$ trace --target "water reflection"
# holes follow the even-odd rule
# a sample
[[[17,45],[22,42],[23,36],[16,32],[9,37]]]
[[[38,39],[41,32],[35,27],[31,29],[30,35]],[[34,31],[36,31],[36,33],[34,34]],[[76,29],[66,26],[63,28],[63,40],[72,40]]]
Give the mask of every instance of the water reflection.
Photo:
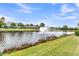
[[[4,33],[0,32],[0,45],[4,40]]]

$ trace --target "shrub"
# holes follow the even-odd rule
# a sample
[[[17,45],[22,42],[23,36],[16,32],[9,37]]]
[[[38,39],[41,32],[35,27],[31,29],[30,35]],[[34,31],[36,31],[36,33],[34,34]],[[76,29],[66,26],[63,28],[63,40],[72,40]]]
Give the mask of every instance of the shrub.
[[[2,56],[2,53],[0,53],[0,56]]]
[[[79,30],[75,30],[75,35],[78,36],[79,36]]]

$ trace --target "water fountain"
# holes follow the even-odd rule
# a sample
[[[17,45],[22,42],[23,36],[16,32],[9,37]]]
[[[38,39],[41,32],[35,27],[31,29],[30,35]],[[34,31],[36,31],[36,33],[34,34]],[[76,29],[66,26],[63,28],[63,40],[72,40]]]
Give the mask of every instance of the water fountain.
[[[61,37],[59,36],[64,35],[64,32],[62,31],[54,31],[50,32],[50,27],[40,27],[40,29],[39,29],[41,34],[47,35],[46,34],[48,35],[46,36],[54,36]],[[74,34],[74,32],[66,32],[66,35]]]
[[[55,36],[54,33],[50,32],[50,27],[46,27],[48,26],[44,27],[40,27],[39,31],[40,29],[40,32],[39,32],[42,38],[46,39],[48,37]]]
[[[40,27],[40,29],[39,29],[41,33],[48,32],[49,31],[49,27]]]

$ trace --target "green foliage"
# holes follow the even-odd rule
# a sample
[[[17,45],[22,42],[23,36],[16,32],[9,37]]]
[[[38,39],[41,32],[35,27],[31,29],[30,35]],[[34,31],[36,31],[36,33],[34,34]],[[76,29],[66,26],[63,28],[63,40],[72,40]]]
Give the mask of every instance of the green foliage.
[[[18,23],[18,27],[21,28],[25,28],[25,25],[22,23]]]
[[[29,24],[26,24],[26,26],[29,26]]]
[[[0,21],[0,27],[3,27],[4,25],[4,23]]]
[[[29,26],[33,26],[33,24],[29,24]]]
[[[78,36],[79,36],[79,29],[77,30],[75,30],[75,35]]]
[[[40,23],[40,27],[44,27],[46,25],[44,23]]]
[[[36,27],[39,27],[39,25],[36,25]]]
[[[0,56],[2,56],[2,53],[0,53]]]
[[[63,28],[63,30],[68,30],[68,26],[66,25],[64,25]]]
[[[0,27],[4,27],[4,23],[5,19],[6,18],[2,17],[0,19]]]
[[[1,16],[0,21],[4,22],[6,20],[4,19],[6,18],[2,17]]]
[[[11,23],[11,28],[16,28],[16,23],[12,22],[14,23]]]
[[[24,24],[22,23],[18,23],[18,26],[24,26]]]

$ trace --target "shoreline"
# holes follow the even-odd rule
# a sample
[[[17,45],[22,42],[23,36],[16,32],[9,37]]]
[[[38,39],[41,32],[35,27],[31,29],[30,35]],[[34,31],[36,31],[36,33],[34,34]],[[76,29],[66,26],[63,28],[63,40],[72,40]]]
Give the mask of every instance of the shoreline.
[[[9,28],[0,28],[0,32],[25,32],[23,31],[30,32],[38,32],[40,30],[38,29],[21,29]]]
[[[27,44],[22,44],[21,46],[16,48],[16,47],[11,48],[9,49],[5,49],[3,53],[2,54],[2,55],[6,54],[10,54],[10,53],[19,51],[24,49],[31,48],[31,47],[39,45],[43,43],[55,40],[59,39],[57,38],[65,37],[66,35],[64,37],[64,35],[60,37],[53,36],[47,37],[47,40],[44,40],[42,39],[37,42],[33,44],[29,44],[25,43]],[[68,36],[69,36],[69,35],[68,34]]]
[[[39,32],[39,29],[33,29],[29,28],[31,29],[23,28],[25,29],[17,28],[0,28],[0,32],[25,32],[23,31],[28,32]],[[64,30],[54,30],[49,32],[55,32],[56,31],[57,32],[62,31]],[[73,32],[71,31],[67,30],[70,32]],[[73,29],[73,31],[74,31],[74,30]]]
[[[56,40],[66,37],[73,36],[71,35],[62,35],[64,36],[56,37],[48,37],[47,40],[43,40],[39,41],[33,45],[29,45],[27,44],[21,45],[24,47],[10,49],[9,50],[5,50],[5,52],[1,54],[3,55],[1,56],[5,56],[13,53],[27,49],[31,48],[35,46],[42,45],[40,44],[45,44],[46,42],[50,42]]]

